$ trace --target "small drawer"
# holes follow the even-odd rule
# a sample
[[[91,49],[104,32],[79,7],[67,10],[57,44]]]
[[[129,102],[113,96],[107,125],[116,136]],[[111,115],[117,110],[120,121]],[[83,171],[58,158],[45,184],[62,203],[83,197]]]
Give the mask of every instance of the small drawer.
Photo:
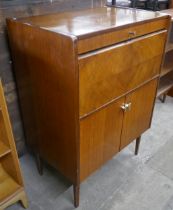
[[[155,33],[138,38],[116,45],[79,56],[80,86],[80,116],[83,116],[93,111],[115,99],[139,86],[143,83],[159,75],[164,47],[164,41],[167,34],[165,30],[160,32]]]
[[[105,47],[111,45],[127,40],[144,35],[157,31],[168,28],[168,19],[159,19],[161,20],[156,20],[144,23],[141,23],[137,25],[133,26],[114,30],[113,28],[110,32],[105,32],[90,36],[79,39],[78,44],[78,54],[86,53],[87,52],[97,49]]]
[[[128,28],[124,28],[126,29],[117,30],[105,33],[99,33],[98,35],[90,36],[92,37],[87,37],[78,41],[78,54],[86,53],[87,52],[97,49],[114,44],[120,42],[124,41],[129,39],[128,33],[129,29]]]
[[[135,25],[129,28],[128,35],[129,33],[129,38],[139,37],[140,36],[151,33],[156,32],[163,29],[168,29],[168,19],[162,19],[160,20],[159,20],[151,22],[145,23],[146,24]]]

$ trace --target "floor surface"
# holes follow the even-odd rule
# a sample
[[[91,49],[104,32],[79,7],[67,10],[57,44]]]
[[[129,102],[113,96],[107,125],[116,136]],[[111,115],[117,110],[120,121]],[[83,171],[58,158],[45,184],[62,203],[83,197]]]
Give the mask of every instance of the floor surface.
[[[173,210],[173,99],[168,97],[164,105],[158,100],[156,103],[152,125],[152,128],[143,135],[138,156],[134,156],[134,143],[131,144],[117,155],[100,169],[86,180],[81,186],[80,207],[76,210]],[[74,209],[73,204],[73,197],[72,188],[67,181],[54,170],[47,166],[43,176],[38,175],[33,157],[29,155],[25,155],[20,160],[24,178],[26,190],[29,201],[29,206],[28,210],[70,210]],[[19,203],[8,208],[8,210],[23,210]]]

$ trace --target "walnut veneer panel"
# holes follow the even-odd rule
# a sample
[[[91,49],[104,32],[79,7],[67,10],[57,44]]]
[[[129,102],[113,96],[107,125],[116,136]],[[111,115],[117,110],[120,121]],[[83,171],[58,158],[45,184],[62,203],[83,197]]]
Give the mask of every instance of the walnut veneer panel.
[[[172,96],[173,98],[173,89],[171,89],[168,93],[168,95]]]
[[[131,103],[131,109],[124,114],[123,125],[121,140],[121,146],[120,148],[122,149],[129,144],[133,140],[139,136],[150,127],[151,121],[152,112],[154,104],[156,92],[158,81],[158,79],[154,79],[148,83],[138,89],[132,93],[126,96],[126,103]]]
[[[85,118],[80,121],[80,180],[83,180],[102,165],[114,155],[119,151],[121,131],[123,119],[123,112],[121,108],[120,108],[124,102],[126,98],[122,98],[117,101],[109,106]]]
[[[148,23],[144,24],[136,25],[137,26],[132,26],[128,28],[118,30],[96,35],[91,37],[89,37],[79,40],[78,45],[78,52],[79,54],[83,53],[96,49],[110,45],[130,39],[154,32],[163,29],[165,29],[167,25],[167,20],[165,19],[161,19],[163,20],[152,21]]]
[[[79,38],[78,47],[78,52],[79,54],[96,49],[120,42],[128,39],[133,38],[156,31],[167,28],[167,17],[162,18],[163,14],[157,13],[141,10],[137,10],[121,8],[101,7],[103,8],[96,8],[84,10],[73,12],[59,13],[37,16],[29,17],[20,19],[21,22],[33,25],[58,33],[69,34],[77,36]],[[135,32],[135,35],[131,35],[130,31],[131,32]],[[145,21],[145,26],[143,25]]]
[[[159,32],[149,35],[127,42],[97,51],[92,53],[88,53],[83,55],[79,57],[80,81],[80,116],[83,116],[91,112],[112,100],[121,95],[124,94],[148,80],[159,74],[164,46],[165,42],[164,41],[166,37],[166,31]]]
[[[126,8],[101,7],[100,7],[96,8],[93,8],[75,11],[76,12],[67,12],[51,14],[37,16],[33,16],[25,18],[18,19],[18,21],[42,28],[51,31],[58,33],[74,35],[78,37],[79,39],[83,39],[88,36],[92,36],[92,35],[97,33],[106,32],[120,28],[128,28],[136,24],[145,23],[145,24],[154,21],[166,19],[169,17],[163,13],[142,10]],[[161,26],[157,26],[155,29],[157,30],[157,27],[162,30],[162,23]],[[168,22],[166,20],[164,28],[166,28]]]
[[[77,177],[78,151],[79,151],[77,142],[78,136],[78,89],[76,65],[77,57],[75,51],[75,37],[71,36],[70,37],[57,34],[38,28],[34,28],[28,25],[17,22],[12,20],[8,20],[8,27],[13,55],[13,59],[15,63],[15,72],[17,79],[18,88],[20,89],[19,94],[23,116],[24,116],[24,123],[27,133],[27,142],[34,150],[39,151],[39,154],[56,168],[60,170],[68,179],[74,183],[77,182]],[[65,58],[68,62],[64,62]]]

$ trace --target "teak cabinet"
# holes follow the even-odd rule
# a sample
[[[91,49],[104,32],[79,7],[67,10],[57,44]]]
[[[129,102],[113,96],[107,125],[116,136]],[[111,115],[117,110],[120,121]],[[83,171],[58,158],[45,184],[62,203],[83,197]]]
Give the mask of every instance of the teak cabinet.
[[[19,201],[21,201],[21,202],[26,209],[28,205],[28,204],[26,196],[24,189],[22,176],[21,173],[18,159],[16,150],[10,122],[7,109],[4,95],[2,85],[0,80],[0,210],[4,210],[9,206]]]
[[[17,19],[7,19],[8,31],[21,107],[28,146],[36,153],[39,170],[42,174],[41,158],[56,168],[74,184],[74,194],[75,206],[79,206],[79,188],[81,182],[113,156],[127,145],[137,138],[136,153],[137,155],[141,134],[150,127],[154,102],[156,94],[162,60],[170,19],[167,15],[139,10],[101,7],[93,9]]]

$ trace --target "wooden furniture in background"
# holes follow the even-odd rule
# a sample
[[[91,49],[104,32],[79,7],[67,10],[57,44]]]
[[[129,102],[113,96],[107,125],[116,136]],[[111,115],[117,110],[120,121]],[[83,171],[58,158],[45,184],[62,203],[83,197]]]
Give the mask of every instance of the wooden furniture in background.
[[[79,206],[79,190],[81,182],[127,145],[137,138],[136,151],[137,155],[141,134],[150,127],[160,71],[170,17],[167,15],[139,10],[102,7],[98,8],[73,12],[54,14],[17,19],[8,19],[7,24],[17,83],[22,111],[27,143],[37,155],[39,169],[42,173],[41,159],[45,160],[68,178],[74,186],[74,205]]]
[[[173,8],[173,0],[169,0],[169,9]]]
[[[161,74],[159,86],[157,96],[160,97],[161,101],[164,103],[166,99],[166,96],[169,95],[173,96],[171,93],[173,90],[173,9],[169,9],[167,10],[161,11],[167,14],[172,16],[171,23],[169,31],[169,34],[166,48],[165,52],[165,56],[163,65],[161,70]]]
[[[21,201],[21,202],[26,209],[27,207],[27,199],[24,191],[23,182],[19,165],[19,163],[16,150],[13,136],[7,109],[3,92],[3,90],[1,82],[0,83],[0,209],[2,210],[16,202]]]

